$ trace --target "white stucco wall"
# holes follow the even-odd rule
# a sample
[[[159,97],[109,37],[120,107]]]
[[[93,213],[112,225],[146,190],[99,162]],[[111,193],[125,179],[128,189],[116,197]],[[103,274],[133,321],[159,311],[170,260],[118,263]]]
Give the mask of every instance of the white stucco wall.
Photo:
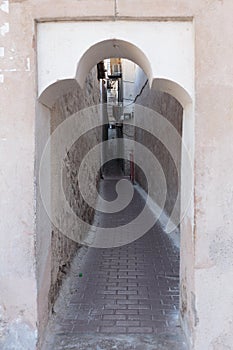
[[[42,23],[38,24],[38,96],[50,85],[60,79],[70,79],[75,78],[77,68],[81,59],[88,49],[96,44],[103,41],[110,40],[108,46],[103,50],[104,46],[98,46],[92,55],[87,55],[81,74],[77,75],[77,80],[83,83],[86,75],[96,62],[98,62],[104,58],[115,57],[129,58],[150,73],[149,79],[152,84],[153,78],[158,78],[169,79],[179,84],[192,96],[194,95],[194,54],[193,23],[189,21],[185,22],[164,22],[124,21],[108,22],[76,22]],[[141,50],[149,61],[150,67],[146,67],[147,62],[142,60],[139,54],[127,48],[127,42],[131,43]],[[125,41],[126,45],[120,42],[120,40]],[[146,41],[145,38],[151,38]]]

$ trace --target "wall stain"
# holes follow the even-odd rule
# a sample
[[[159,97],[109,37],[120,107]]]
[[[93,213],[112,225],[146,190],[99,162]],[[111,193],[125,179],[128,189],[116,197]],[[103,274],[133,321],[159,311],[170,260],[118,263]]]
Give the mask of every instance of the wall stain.
[[[196,297],[194,293],[192,291],[191,294],[191,305],[194,317],[194,323],[195,327],[197,326],[199,322],[199,318],[197,314],[196,303]]]

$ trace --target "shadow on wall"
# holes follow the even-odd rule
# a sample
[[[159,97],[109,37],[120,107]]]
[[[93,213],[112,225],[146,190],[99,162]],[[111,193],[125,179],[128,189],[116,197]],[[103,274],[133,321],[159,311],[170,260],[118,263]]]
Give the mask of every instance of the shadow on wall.
[[[136,75],[136,86],[140,93],[135,100],[137,104],[150,108],[163,116],[173,125],[182,138],[183,106],[172,96],[166,93],[151,89],[148,82],[145,83],[147,78],[141,70],[138,79]],[[166,179],[167,187],[167,194],[164,208],[167,215],[170,215],[174,207],[180,185],[177,170],[175,164],[169,152],[163,144],[151,134],[144,130],[137,128],[135,130],[135,140],[142,144],[152,152],[156,157],[161,165]],[[147,185],[140,169],[136,166],[136,180],[146,192],[147,188]],[[181,137],[180,142],[175,145],[176,147],[174,151],[177,156],[178,166],[181,167],[181,152],[182,150]],[[156,181],[156,175],[153,180]]]
[[[97,144],[100,140],[101,134],[101,130],[95,129],[82,136],[72,147],[68,152],[64,160],[63,177],[63,187],[66,198],[73,210],[86,222],[91,223],[94,216],[94,210],[87,205],[80,194],[78,186],[78,169],[85,154]],[[96,68],[93,68],[87,77],[83,90],[77,84],[74,90],[71,86],[71,91],[62,96],[56,101],[52,109],[51,116],[51,133],[55,130],[58,125],[71,115],[87,107],[100,103],[100,90]],[[49,294],[49,309],[51,309],[57,297],[63,278],[66,274],[73,256],[79,247],[79,244],[64,236],[57,228],[53,226],[51,240],[51,284]],[[98,182],[98,178],[94,175],[88,174],[87,181],[95,187]],[[56,192],[51,183],[52,191],[52,201],[55,200]],[[52,179],[54,175],[52,166]],[[52,150],[52,159],[53,153],[57,150]],[[66,220],[65,216],[60,220]]]

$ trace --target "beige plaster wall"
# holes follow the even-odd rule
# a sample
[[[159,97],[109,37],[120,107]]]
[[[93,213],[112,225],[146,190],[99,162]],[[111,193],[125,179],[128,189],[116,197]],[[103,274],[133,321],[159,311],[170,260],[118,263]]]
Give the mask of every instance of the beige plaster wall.
[[[232,252],[232,243],[233,181],[232,144],[233,126],[232,120],[233,70],[232,60],[233,48],[229,41],[233,34],[232,19],[233,4],[232,0],[143,0],[100,0],[97,7],[94,0],[67,1],[59,0],[55,4],[50,0],[0,1],[0,45],[1,49],[0,60],[0,109],[1,129],[0,133],[1,151],[1,194],[0,209],[2,218],[0,224],[1,239],[0,252],[0,289],[1,323],[8,332],[3,340],[5,349],[11,349],[9,341],[14,341],[17,334],[21,334],[24,343],[20,345],[22,349],[34,349],[36,337],[37,307],[37,295],[35,261],[35,181],[34,172],[35,150],[35,125],[36,89],[36,33],[34,20],[74,19],[99,17],[117,20],[121,19],[142,18],[150,20],[153,16],[159,18],[182,19],[193,18],[195,25],[194,41],[195,45],[195,164],[194,170],[195,176],[194,229],[192,233],[192,223],[188,219],[184,221],[186,237],[190,237],[192,245],[187,246],[186,258],[182,268],[193,288],[193,295],[188,287],[188,298],[193,300],[193,307],[187,311],[187,320],[192,332],[191,341],[193,350],[203,350],[231,349],[233,343],[232,334],[233,295],[228,283],[233,279]]]

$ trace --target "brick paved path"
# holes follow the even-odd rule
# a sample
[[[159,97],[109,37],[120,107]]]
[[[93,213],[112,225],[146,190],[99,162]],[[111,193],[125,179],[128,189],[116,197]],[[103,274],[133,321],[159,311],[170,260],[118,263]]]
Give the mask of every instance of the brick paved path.
[[[74,259],[70,275],[55,308],[56,313],[50,323],[48,336],[43,350],[74,349],[94,349],[98,350],[113,349],[148,349],[179,350],[186,349],[178,320],[179,296],[179,252],[157,223],[149,232],[135,242],[118,248],[100,249],[83,247]],[[123,211],[126,222],[133,213],[143,207],[144,203],[139,194],[135,191],[134,201]],[[114,197],[115,180],[103,180],[102,185],[102,191],[106,199]],[[112,216],[100,214],[101,225],[107,226],[111,221],[111,227],[119,219],[119,215]],[[80,272],[83,276],[79,277]]]

